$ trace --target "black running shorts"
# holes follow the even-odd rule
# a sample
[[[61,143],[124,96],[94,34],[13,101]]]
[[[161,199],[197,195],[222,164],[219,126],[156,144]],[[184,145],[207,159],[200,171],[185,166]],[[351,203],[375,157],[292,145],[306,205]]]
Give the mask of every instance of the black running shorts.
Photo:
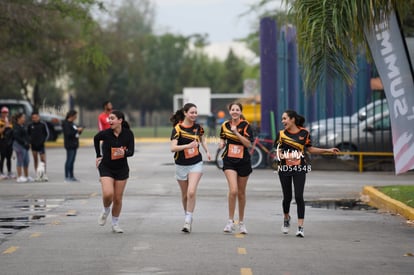
[[[241,160],[237,162],[233,162],[224,158],[223,161],[223,171],[228,169],[230,170],[234,170],[236,171],[238,176],[243,177],[249,176],[252,172],[251,164],[249,160],[249,162],[246,162]]]
[[[98,168],[100,177],[109,177],[114,179],[115,180],[125,180],[129,178],[129,168],[128,166],[124,167],[121,169],[112,169],[108,167],[105,166],[101,163]]]

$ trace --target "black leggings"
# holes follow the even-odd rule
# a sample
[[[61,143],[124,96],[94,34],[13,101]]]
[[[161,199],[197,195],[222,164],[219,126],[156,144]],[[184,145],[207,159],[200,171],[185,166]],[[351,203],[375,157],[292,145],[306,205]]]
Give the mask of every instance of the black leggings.
[[[4,161],[6,160],[7,171],[10,173],[11,171],[11,160],[13,152],[13,148],[10,146],[11,147],[3,148],[5,149],[1,151],[0,156],[0,172],[3,174]]]
[[[297,206],[297,211],[298,219],[304,219],[305,211],[305,205],[303,196],[306,177],[306,173],[299,173],[294,175],[290,175],[286,176],[279,173],[279,176],[282,188],[283,194],[283,202],[282,200],[283,210],[284,214],[288,214],[290,209],[290,205],[292,200],[292,179],[293,181],[294,188],[295,194],[295,199]]]

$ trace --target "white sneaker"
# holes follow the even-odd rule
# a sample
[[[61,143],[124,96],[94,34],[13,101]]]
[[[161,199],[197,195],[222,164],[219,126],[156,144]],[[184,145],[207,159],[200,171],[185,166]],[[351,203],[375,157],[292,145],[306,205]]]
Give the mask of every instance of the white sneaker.
[[[4,174],[0,174],[0,180],[7,179],[8,179],[8,176]]]
[[[284,221],[281,229],[283,234],[287,234],[289,233],[290,225],[290,220],[291,218],[290,215],[288,219],[284,219]]]
[[[191,223],[187,222],[185,222],[183,228],[182,227],[182,232],[189,233],[191,232],[191,227],[192,227]]]
[[[297,232],[296,231],[296,236],[299,237],[303,238],[304,236],[304,230],[303,226],[299,226]]]
[[[30,176],[28,176],[27,179],[28,182],[32,182],[35,180]]]
[[[45,174],[44,173],[43,180],[43,181],[48,182],[48,176]]]
[[[101,213],[98,220],[98,224],[102,226],[104,226],[106,222],[108,215],[108,213],[107,215],[104,211],[103,213]]]
[[[28,181],[28,179],[26,177],[22,176],[20,177],[18,177],[16,181],[19,183],[24,183]]]
[[[115,233],[123,233],[123,231],[121,227],[117,224],[113,224],[115,225],[112,225],[112,231]]]
[[[239,230],[240,234],[248,234],[247,228],[246,227],[244,223],[243,222],[239,222]]]
[[[234,226],[234,222],[231,220],[229,220],[226,225],[223,231],[227,233],[231,233],[233,232],[235,228]]]

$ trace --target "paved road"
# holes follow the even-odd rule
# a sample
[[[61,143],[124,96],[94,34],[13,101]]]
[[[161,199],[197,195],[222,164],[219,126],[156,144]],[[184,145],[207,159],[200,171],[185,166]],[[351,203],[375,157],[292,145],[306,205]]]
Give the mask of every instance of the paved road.
[[[205,173],[199,187],[192,234],[184,234],[180,232],[183,220],[179,189],[174,179],[174,169],[168,144],[144,143],[137,145],[136,155],[130,159],[131,175],[125,195],[121,223],[125,234],[112,234],[109,225],[103,227],[97,226],[97,218],[101,208],[100,189],[94,164],[93,147],[84,147],[79,150],[74,172],[81,182],[68,184],[63,182],[64,149],[56,148],[47,150],[49,183],[19,183],[0,180],[0,274],[9,274],[224,274],[411,274],[414,269],[414,228],[401,217],[372,210],[344,210],[337,208],[335,204],[322,204],[321,208],[306,206],[305,239],[296,238],[294,234],[282,235],[280,231],[282,217],[281,204],[281,191],[276,175],[270,170],[255,170],[249,181],[247,196],[246,221],[249,232],[247,236],[235,234],[226,235],[222,231],[227,218],[227,208],[226,201],[227,187],[223,174],[214,165],[205,165]],[[391,172],[374,172],[362,173],[352,172],[312,171],[308,176],[304,199],[310,202],[346,199],[357,200],[364,185],[413,184],[414,173],[396,176]]]

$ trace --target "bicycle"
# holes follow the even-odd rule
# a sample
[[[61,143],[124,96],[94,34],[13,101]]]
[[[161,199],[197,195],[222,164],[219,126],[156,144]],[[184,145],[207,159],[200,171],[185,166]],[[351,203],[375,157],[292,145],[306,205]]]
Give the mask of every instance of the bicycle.
[[[273,140],[264,138],[256,137],[253,142],[252,147],[248,150],[251,156],[251,167],[254,169],[259,167],[263,164],[266,168],[267,166],[273,167],[273,163],[276,156],[276,151],[273,147]],[[225,148],[221,149],[217,149],[215,160],[216,165],[219,169],[223,169],[223,164],[222,155],[225,149]],[[267,157],[264,162],[264,156]]]

